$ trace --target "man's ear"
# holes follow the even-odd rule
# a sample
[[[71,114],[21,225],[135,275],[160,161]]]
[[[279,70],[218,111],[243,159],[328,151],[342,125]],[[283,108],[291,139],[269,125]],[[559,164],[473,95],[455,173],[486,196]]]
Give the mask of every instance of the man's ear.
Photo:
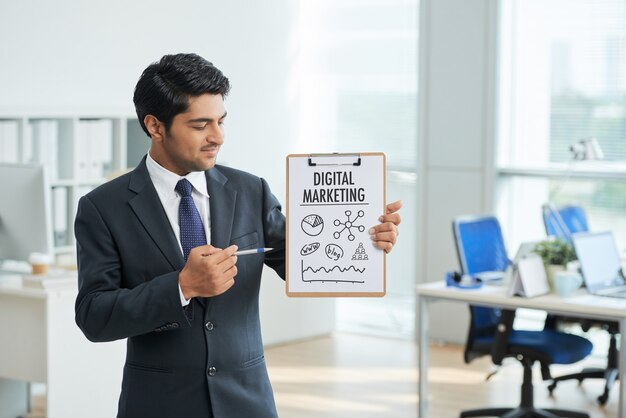
[[[164,126],[155,116],[151,115],[146,115],[144,118],[144,123],[148,132],[153,140],[160,141],[164,140],[164,130],[165,132]]]

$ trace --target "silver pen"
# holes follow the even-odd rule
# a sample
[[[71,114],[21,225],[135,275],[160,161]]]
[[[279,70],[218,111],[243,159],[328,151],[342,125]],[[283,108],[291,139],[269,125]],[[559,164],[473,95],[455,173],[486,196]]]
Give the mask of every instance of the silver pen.
[[[235,252],[234,255],[238,256],[243,255],[255,254],[268,252],[273,250],[273,248],[254,248],[256,249],[243,250]]]

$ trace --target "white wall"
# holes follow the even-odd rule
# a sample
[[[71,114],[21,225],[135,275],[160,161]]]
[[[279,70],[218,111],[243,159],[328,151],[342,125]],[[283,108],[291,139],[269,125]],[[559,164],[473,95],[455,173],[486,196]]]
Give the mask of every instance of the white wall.
[[[297,87],[290,78],[298,46],[291,30],[296,24],[298,2],[283,0],[264,2],[242,1],[143,0],[135,1],[112,0],[104,2],[26,0],[0,3],[0,111],[12,112],[40,110],[43,114],[61,110],[98,113],[115,112],[134,114],[132,103],[133,88],[142,70],[165,53],[195,52],[211,61],[231,79],[232,89],[226,103],[229,114],[226,124],[226,141],[221,154],[221,162],[250,171],[267,179],[279,200],[284,201],[285,191],[284,156],[292,151],[297,113]],[[334,305],[329,301],[286,300],[283,281],[272,275],[265,277],[261,303],[263,327],[266,344],[330,332],[334,325]]]
[[[221,161],[253,172],[267,178],[279,200],[285,201],[284,155],[296,150],[298,102],[298,87],[290,71],[296,60],[298,44],[292,30],[297,23],[297,0],[274,0],[270,2],[232,1],[120,1],[99,2],[27,0],[0,4],[0,111],[38,108],[47,111],[58,109],[132,112],[132,89],[142,69],[165,53],[196,52],[212,61],[230,77],[233,87],[228,100],[227,142],[222,150]],[[416,217],[418,282],[441,280],[445,271],[457,266],[450,223],[455,215],[492,211],[492,141],[493,74],[496,0],[422,0],[420,23],[420,127],[418,173],[418,206],[414,213],[403,215]],[[270,273],[264,277],[261,303],[265,343],[275,343],[331,331],[334,324],[334,307],[331,301],[288,299],[284,296],[283,283]],[[433,338],[463,342],[468,320],[466,306],[439,304],[431,315]],[[459,318],[454,325],[438,319],[443,311]]]
[[[418,230],[419,242],[425,243],[418,262],[419,282],[441,281],[446,271],[459,268],[453,240],[451,223],[454,217],[464,214],[492,213],[493,153],[492,121],[495,49],[496,0],[422,0],[420,27],[420,128],[418,176],[419,195],[422,200],[420,223]],[[431,338],[462,343],[465,339],[469,318],[468,308],[464,305],[440,302],[431,306]]]

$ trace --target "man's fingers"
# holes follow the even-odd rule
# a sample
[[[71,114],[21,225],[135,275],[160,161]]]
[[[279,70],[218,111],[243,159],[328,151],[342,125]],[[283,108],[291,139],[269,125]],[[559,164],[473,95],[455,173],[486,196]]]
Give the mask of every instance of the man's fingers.
[[[401,218],[400,214],[396,213],[392,213],[394,214],[389,214],[381,216],[379,219],[380,222],[383,223],[389,222],[398,225],[401,223]]]
[[[386,214],[389,214],[397,212],[402,206],[402,201],[400,200],[398,200],[387,205],[386,208]]]
[[[236,271],[236,268],[237,256],[232,256],[218,264],[223,273],[228,273],[229,271],[230,270],[234,268]]]
[[[396,223],[392,221],[387,221],[373,227],[369,230],[371,238],[374,242],[375,247],[383,250],[387,253],[391,252],[397,240],[398,234],[398,228]],[[399,223],[399,215],[395,214],[385,215],[386,218],[398,216],[398,219],[394,219]]]
[[[397,234],[398,234],[398,230],[397,226],[393,223],[389,222],[385,222],[387,223],[382,223],[370,228],[369,232],[371,236],[372,235],[380,232],[393,231]]]
[[[390,222],[398,226],[401,222],[401,218],[399,213],[395,213],[402,207],[402,203],[400,200],[389,204],[386,207],[386,214],[382,215],[378,219],[381,223],[385,223]]]
[[[205,245],[193,248],[190,252],[198,253],[203,256],[206,256],[211,255],[222,250],[219,248],[217,248],[209,244]]]
[[[374,244],[376,247],[380,249],[385,251],[385,253],[390,253],[393,248],[393,244],[389,242],[385,241],[375,241]]]
[[[225,271],[218,275],[214,276],[210,282],[205,282],[209,289],[208,294],[213,295],[217,295],[223,293],[227,290],[234,285],[234,279],[237,275],[238,271],[236,266],[232,265]]]
[[[396,244],[395,243],[397,239],[397,233],[394,231],[390,231],[386,232],[381,232],[371,235],[371,239],[376,242],[382,242],[380,241],[388,242],[394,244]]]
[[[219,264],[228,259],[234,255],[238,248],[236,245],[232,245],[222,250],[218,249],[209,255],[207,259],[208,262],[214,264]],[[204,248],[202,247],[196,247],[199,248]]]

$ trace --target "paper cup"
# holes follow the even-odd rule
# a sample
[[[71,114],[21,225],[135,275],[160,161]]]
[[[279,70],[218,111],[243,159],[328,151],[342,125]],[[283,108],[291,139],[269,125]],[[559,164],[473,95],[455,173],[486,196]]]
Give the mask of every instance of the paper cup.
[[[29,262],[32,267],[32,275],[43,275],[48,273],[50,262],[50,256],[46,254],[38,253],[31,253],[29,257]]]

